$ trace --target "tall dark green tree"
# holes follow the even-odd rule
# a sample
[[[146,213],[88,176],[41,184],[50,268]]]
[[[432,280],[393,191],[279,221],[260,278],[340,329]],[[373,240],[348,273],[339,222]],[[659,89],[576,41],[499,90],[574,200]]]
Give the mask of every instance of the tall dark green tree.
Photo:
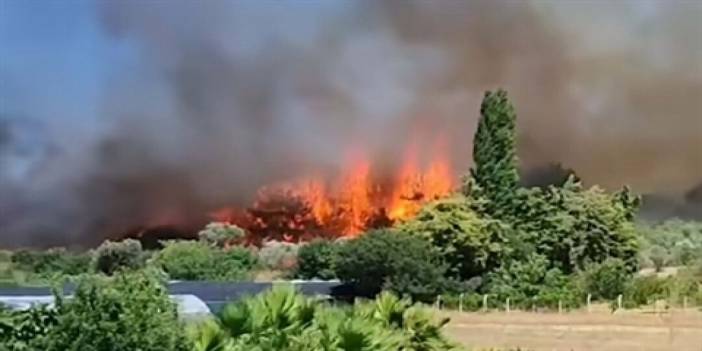
[[[487,91],[481,106],[481,118],[474,138],[473,147],[474,166],[471,170],[470,184],[464,187],[471,193],[484,196],[489,200],[491,205],[489,210],[497,210],[508,205],[519,185],[519,178],[516,151],[516,113],[504,90],[498,90],[494,92]]]

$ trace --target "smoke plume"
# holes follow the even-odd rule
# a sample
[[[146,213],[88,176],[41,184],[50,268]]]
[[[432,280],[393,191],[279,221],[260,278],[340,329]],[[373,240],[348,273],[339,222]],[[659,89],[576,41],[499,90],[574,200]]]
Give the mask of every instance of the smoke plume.
[[[681,195],[702,177],[702,68],[702,4],[693,2],[622,1],[615,3],[475,1],[416,2],[400,1],[337,2],[173,1],[166,2],[114,1],[99,7],[101,23],[114,42],[132,48],[138,55],[102,88],[101,134],[78,147],[71,142],[71,125],[58,130],[58,149],[35,159],[42,166],[19,178],[3,171],[0,245],[91,244],[141,225],[191,225],[196,217],[223,204],[246,204],[260,185],[316,171],[336,172],[353,149],[365,152],[377,163],[393,167],[410,141],[428,149],[440,135],[448,139],[450,154],[459,170],[467,170],[471,161],[471,142],[484,90],[505,87],[518,110],[520,160],[525,170],[556,163],[573,170],[587,182],[614,188],[627,183],[640,192]],[[0,127],[0,153],[5,163],[18,158],[16,127]]]

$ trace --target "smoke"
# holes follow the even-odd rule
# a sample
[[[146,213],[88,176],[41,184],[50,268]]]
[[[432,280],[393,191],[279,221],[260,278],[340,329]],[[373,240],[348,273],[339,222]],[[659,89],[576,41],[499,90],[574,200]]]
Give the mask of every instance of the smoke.
[[[440,134],[446,138],[458,170],[470,167],[472,138],[484,89],[507,88],[518,110],[522,168],[531,169],[556,162],[574,170],[587,182],[613,187],[630,183],[637,191],[679,194],[692,187],[702,174],[702,44],[694,38],[702,37],[702,4],[689,2],[562,3],[491,1],[451,2],[389,1],[300,3],[247,1],[171,2],[116,1],[101,3],[98,15],[106,32],[116,44],[127,46],[137,54],[102,90],[102,133],[76,150],[69,125],[61,133],[60,155],[45,160],[40,180],[6,182],[0,190],[17,196],[3,196],[0,223],[4,227],[0,245],[94,242],[141,225],[191,225],[205,212],[222,205],[248,202],[259,185],[312,171],[337,172],[353,149],[368,154],[377,163],[393,167],[407,143],[414,142],[428,149]]]

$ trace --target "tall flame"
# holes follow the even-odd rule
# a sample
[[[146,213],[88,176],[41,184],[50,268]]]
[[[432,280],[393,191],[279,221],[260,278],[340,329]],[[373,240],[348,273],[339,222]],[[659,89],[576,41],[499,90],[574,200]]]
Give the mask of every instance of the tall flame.
[[[336,180],[317,176],[262,187],[252,207],[244,211],[246,216],[241,216],[242,211],[223,209],[213,212],[213,218],[243,226],[255,240],[276,239],[294,241],[322,237],[355,236],[371,228],[384,226],[414,217],[425,203],[448,195],[454,186],[453,170],[442,138],[439,138],[431,150],[430,160],[422,165],[416,144],[406,148],[402,161],[395,174],[390,176],[390,182],[378,182],[378,175],[373,173],[372,164],[359,149],[349,153],[344,166]]]

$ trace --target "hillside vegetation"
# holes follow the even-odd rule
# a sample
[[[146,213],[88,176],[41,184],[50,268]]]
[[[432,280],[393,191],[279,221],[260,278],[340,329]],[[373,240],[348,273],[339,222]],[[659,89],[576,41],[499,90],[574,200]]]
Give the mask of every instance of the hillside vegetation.
[[[41,252],[25,250],[0,255],[0,279],[7,284],[46,284],[67,279],[79,282],[75,300],[61,300],[56,309],[37,308],[22,313],[4,312],[0,338],[9,350],[105,350],[107,344],[110,350],[168,350],[448,350],[453,347],[440,333],[444,321],[436,321],[415,303],[442,303],[446,307],[460,306],[467,310],[499,306],[509,298],[512,308],[577,308],[589,298],[612,303],[621,296],[625,308],[645,305],[664,298],[671,305],[702,306],[702,224],[676,221],[653,225],[635,224],[640,198],[626,187],[610,193],[597,186],[586,188],[574,174],[557,185],[531,188],[520,186],[516,146],[516,114],[504,91],[487,92],[481,106],[481,117],[474,140],[474,166],[464,178],[462,187],[449,197],[427,204],[416,217],[386,229],[372,231],[351,239],[332,241],[320,239],[300,244],[269,242],[259,248],[239,245],[243,230],[226,223],[213,223],[201,231],[199,241],[168,241],[157,251],[145,251],[137,241],[107,242],[93,251],[79,253],[56,249]],[[220,317],[197,326],[184,338],[183,328],[164,294],[159,279],[226,281],[249,280],[263,271],[274,272],[279,278],[338,279],[352,287],[355,296],[377,300],[344,307],[334,307],[314,302],[289,290],[278,290],[230,305]],[[641,267],[660,268],[671,265],[680,266],[678,274],[666,277],[637,275]]]

